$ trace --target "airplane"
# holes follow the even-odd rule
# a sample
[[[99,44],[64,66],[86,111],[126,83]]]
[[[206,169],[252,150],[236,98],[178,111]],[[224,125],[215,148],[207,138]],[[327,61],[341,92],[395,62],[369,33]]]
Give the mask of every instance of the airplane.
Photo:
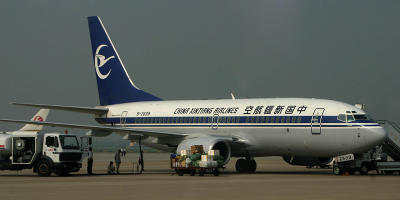
[[[93,114],[95,119],[100,125],[73,124],[54,122],[31,122],[23,120],[4,119],[0,120],[6,122],[27,123],[57,127],[88,129],[91,136],[106,136],[112,133],[116,133],[129,140],[136,141],[141,138],[144,145],[170,152],[178,152],[188,149],[193,145],[203,145],[205,151],[212,149],[218,149],[227,164],[232,157],[238,157],[235,166],[238,173],[251,173],[256,171],[257,164],[254,158],[270,156],[283,156],[288,163],[294,164],[296,159],[301,163],[314,161],[327,162],[331,157],[351,153],[362,153],[374,147],[385,139],[386,135],[384,129],[363,110],[355,106],[338,101],[324,99],[304,98],[270,98],[236,99],[232,94],[232,99],[206,100],[164,100],[137,87],[128,74],[124,65],[101,20],[98,16],[90,16],[88,22],[100,105],[93,107],[84,107],[26,103],[12,103],[18,105]]]
[[[9,132],[1,132],[1,134],[24,134],[28,132],[31,133],[35,133],[39,132],[43,129],[43,125],[29,124],[28,122],[27,124],[18,130]],[[31,119],[31,121],[43,122],[46,121],[48,115],[50,110],[48,109],[40,109]],[[1,145],[0,147],[1,149]]]

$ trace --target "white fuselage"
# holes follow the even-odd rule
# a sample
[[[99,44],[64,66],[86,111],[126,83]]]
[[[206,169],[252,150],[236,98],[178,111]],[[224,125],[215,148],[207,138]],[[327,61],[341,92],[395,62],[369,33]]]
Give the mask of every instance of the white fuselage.
[[[382,142],[385,137],[385,131],[381,126],[371,119],[351,120],[355,116],[366,116],[364,111],[351,105],[336,101],[319,99],[291,98],[270,98],[266,99],[240,99],[234,100],[228,99],[222,100],[158,101],[129,103],[104,106],[109,109],[108,115],[96,116],[96,120],[100,123],[106,125],[130,127],[138,129],[155,131],[188,134],[186,137],[206,135],[232,137],[239,139],[247,144],[246,151],[253,156],[281,156],[288,155],[311,156],[334,156],[349,153],[361,153]],[[152,138],[148,140],[161,145],[168,145],[175,148],[183,139],[165,138]],[[235,149],[232,149],[233,155],[242,156],[239,151],[235,155]],[[346,119],[337,120],[340,114]]]

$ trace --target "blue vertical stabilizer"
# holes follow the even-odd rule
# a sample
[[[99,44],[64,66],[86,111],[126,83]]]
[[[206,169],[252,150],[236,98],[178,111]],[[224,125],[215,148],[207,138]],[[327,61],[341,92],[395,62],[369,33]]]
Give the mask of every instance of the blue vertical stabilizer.
[[[92,50],[97,81],[100,103],[100,105],[108,105],[132,102],[147,101],[160,101],[161,99],[142,90],[135,86],[127,73],[125,68],[112,42],[99,17],[97,16],[88,17],[88,21],[91,41]]]

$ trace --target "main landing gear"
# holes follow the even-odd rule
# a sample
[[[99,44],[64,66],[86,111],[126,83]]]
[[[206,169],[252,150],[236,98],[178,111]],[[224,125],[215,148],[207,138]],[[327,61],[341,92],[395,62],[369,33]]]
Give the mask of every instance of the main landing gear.
[[[245,158],[247,159],[238,159],[235,166],[236,170],[236,172],[241,173],[254,173],[256,170],[257,166],[256,162],[253,158],[247,157]]]

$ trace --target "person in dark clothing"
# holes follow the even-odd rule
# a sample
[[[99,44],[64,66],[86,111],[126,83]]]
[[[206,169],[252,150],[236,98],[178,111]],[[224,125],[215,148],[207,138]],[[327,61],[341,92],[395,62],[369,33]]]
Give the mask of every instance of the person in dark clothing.
[[[89,175],[90,175],[94,174],[92,173],[93,161],[93,156],[92,147],[89,148],[89,153],[87,167],[87,171]]]
[[[116,169],[116,173],[119,174],[121,173],[119,173],[119,169],[121,162],[121,150],[119,149],[115,155],[114,159],[115,161]]]

